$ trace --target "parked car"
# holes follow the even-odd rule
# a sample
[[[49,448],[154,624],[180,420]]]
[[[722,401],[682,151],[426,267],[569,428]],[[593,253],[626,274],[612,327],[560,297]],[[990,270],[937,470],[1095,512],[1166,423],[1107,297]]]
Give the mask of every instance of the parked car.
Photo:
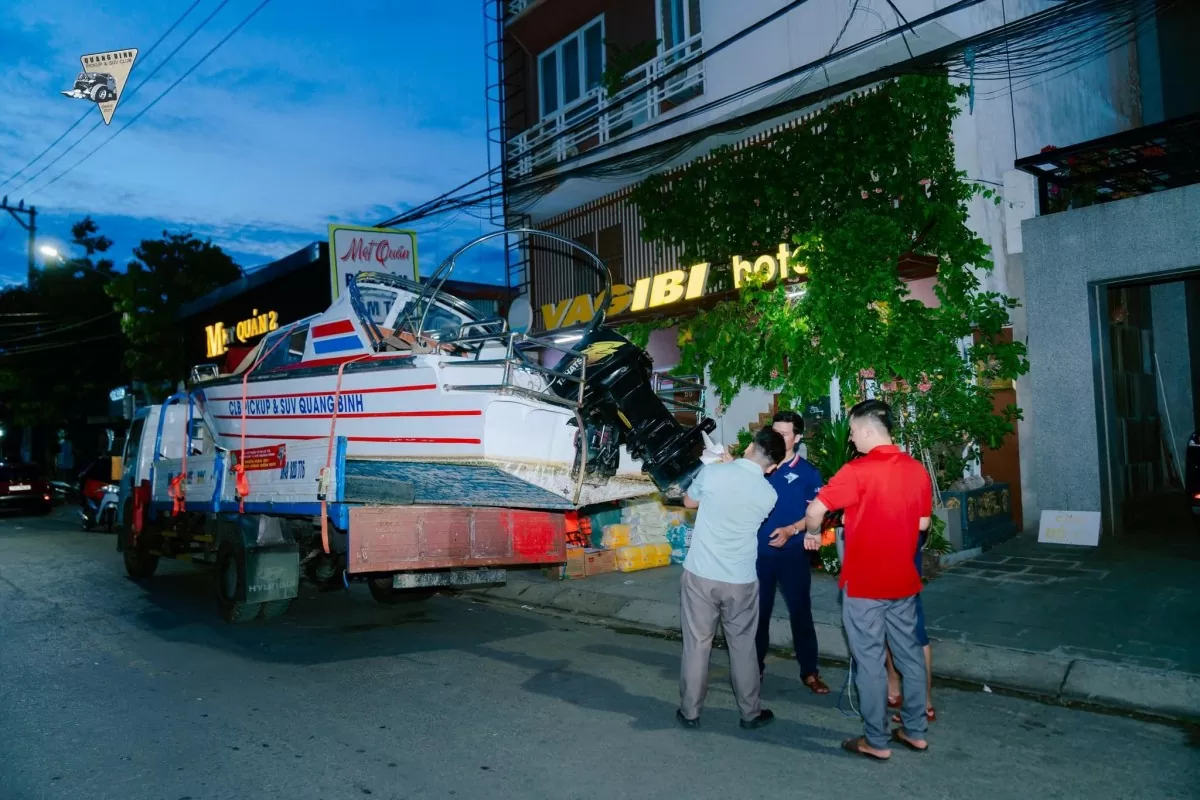
[[[2,462],[0,466],[0,509],[13,510],[46,514],[52,510],[54,496],[46,473],[38,465],[23,463]]]

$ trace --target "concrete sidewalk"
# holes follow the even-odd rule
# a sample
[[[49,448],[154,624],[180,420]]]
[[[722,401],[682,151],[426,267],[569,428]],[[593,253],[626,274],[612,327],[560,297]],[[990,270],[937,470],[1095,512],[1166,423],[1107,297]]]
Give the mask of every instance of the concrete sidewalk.
[[[1200,632],[1193,623],[1200,618],[1200,592],[1194,583],[1199,561],[1193,543],[1185,540],[1173,551],[1141,551],[1129,548],[1078,548],[1039,544],[1030,537],[1018,537],[976,558],[951,567],[927,585],[924,596],[928,630],[934,645],[934,676],[1056,699],[1200,722]],[[510,572],[508,585],[473,594],[484,599],[593,618],[605,624],[656,633],[679,633],[678,566],[637,572],[607,574],[574,581],[549,580],[537,572]],[[821,657],[840,662],[848,661],[835,579],[814,572],[812,601]],[[771,627],[772,647],[790,651],[792,644],[784,603],[779,597]],[[768,673],[795,668],[785,661],[768,664]]]

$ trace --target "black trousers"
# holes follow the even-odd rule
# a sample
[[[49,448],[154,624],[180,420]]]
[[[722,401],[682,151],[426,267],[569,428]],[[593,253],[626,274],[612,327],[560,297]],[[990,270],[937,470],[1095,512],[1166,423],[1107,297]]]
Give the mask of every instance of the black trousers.
[[[782,593],[788,610],[796,655],[802,677],[818,672],[818,645],[812,616],[810,559],[807,551],[798,546],[785,549],[773,549],[769,553],[760,551],[757,560],[757,572],[760,583],[759,598],[760,608],[756,644],[760,672],[764,669],[769,643],[770,621],[778,588]]]

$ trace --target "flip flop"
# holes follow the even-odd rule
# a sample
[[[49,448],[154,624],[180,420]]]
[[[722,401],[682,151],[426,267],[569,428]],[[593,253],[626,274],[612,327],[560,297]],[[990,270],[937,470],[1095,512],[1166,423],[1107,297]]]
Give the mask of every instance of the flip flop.
[[[902,735],[900,729],[894,729],[890,737],[890,741],[901,745],[914,752],[923,753],[928,752],[928,743],[924,748],[918,747]]]
[[[861,736],[853,739],[846,740],[841,743],[841,748],[849,753],[867,758],[871,760],[883,762],[889,760],[891,756],[882,757],[861,749],[861,745],[865,745],[865,737]]]

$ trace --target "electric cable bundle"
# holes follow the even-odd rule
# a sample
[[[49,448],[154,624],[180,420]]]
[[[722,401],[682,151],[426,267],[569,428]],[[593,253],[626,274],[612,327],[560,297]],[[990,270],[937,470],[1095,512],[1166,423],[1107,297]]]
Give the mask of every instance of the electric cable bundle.
[[[986,99],[1070,72],[1133,41],[1142,26],[1181,0],[1069,0],[950,45],[842,82],[801,94],[813,75],[836,62],[897,37],[917,37],[916,29],[979,4],[984,0],[961,0],[910,22],[895,11],[902,24],[850,46],[837,49],[855,12],[862,10],[858,1],[851,8],[851,14],[825,57],[650,125],[561,162],[556,173],[508,187],[495,186],[463,192],[459,191],[497,173],[498,167],[443,195],[381,223],[385,226],[410,222],[430,215],[465,209],[504,200],[510,213],[522,214],[570,178],[639,180],[662,170],[685,153],[715,135],[737,135],[803,108],[906,74],[940,74],[971,83],[1003,80],[1005,85],[977,96]],[[795,79],[766,104],[732,118],[635,151],[573,168],[569,164],[592,159],[660,129],[763,93],[768,88]],[[708,50],[706,57],[800,4],[796,1]]]

